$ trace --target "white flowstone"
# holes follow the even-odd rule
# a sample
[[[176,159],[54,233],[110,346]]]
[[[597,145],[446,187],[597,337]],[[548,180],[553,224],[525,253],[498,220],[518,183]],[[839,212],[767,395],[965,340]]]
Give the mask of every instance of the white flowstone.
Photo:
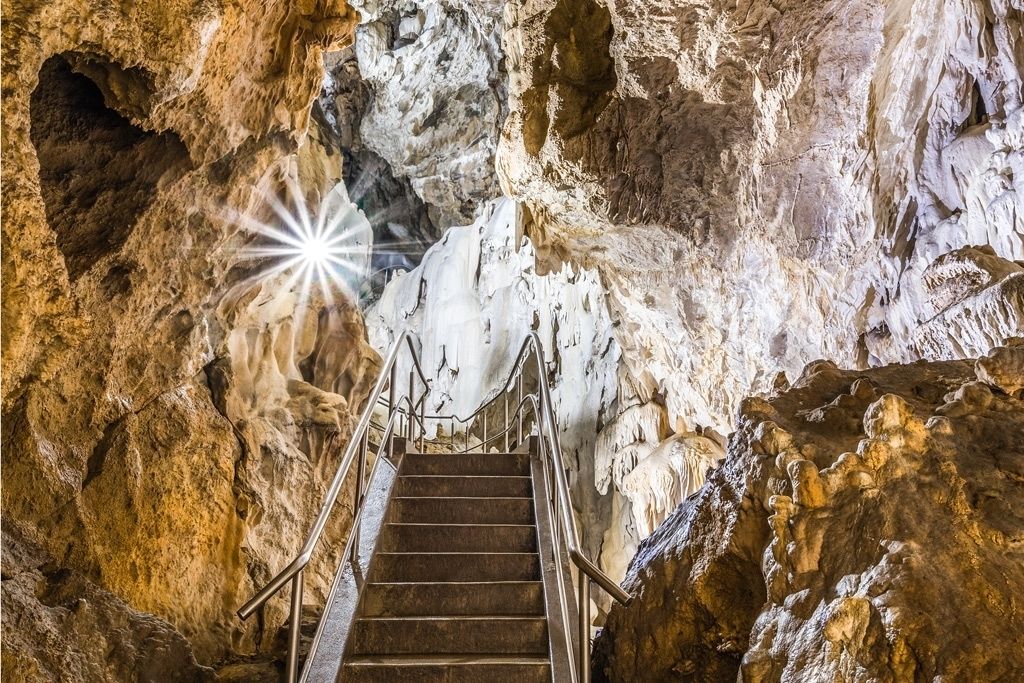
[[[544,345],[547,364],[553,371],[552,398],[562,431],[560,437],[566,462],[573,471],[574,497],[591,552],[614,576],[621,577],[637,543],[649,534],[665,515],[703,483],[706,471],[722,456],[721,446],[692,432],[671,437],[663,408],[655,402],[641,403],[634,385],[625,381],[602,287],[594,273],[565,266],[559,272],[538,276],[531,242],[521,236],[521,208],[509,199],[487,204],[473,226],[452,228],[426,253],[419,267],[393,280],[366,315],[371,344],[383,354],[402,330],[417,332],[423,368],[431,383],[426,414],[468,416],[502,388],[527,330],[536,329]],[[432,435],[447,436],[451,428],[447,422],[427,422]],[[400,363],[398,377],[407,377],[411,367]]]

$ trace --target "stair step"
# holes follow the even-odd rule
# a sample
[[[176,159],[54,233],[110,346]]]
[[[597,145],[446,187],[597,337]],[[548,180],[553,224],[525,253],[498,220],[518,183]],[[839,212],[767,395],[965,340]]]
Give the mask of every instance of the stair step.
[[[427,454],[407,454],[404,459],[402,474],[456,475],[505,475],[528,476],[530,472],[529,454],[524,453],[470,453],[464,454],[431,455]]]
[[[391,510],[393,522],[459,524],[505,524],[528,525],[533,523],[533,502],[532,498],[512,497],[398,497],[393,499]]]
[[[377,582],[426,582],[459,581],[481,582],[502,580],[509,581],[531,581],[540,579],[540,562],[537,553],[407,553],[379,552],[375,556],[369,572],[369,580]]]
[[[547,621],[542,617],[477,616],[433,617],[378,617],[357,619],[349,640],[348,653],[354,655],[387,654],[548,654]]]
[[[372,583],[366,586],[361,605],[361,614],[368,617],[381,616],[476,615],[544,615],[544,603],[543,584],[539,581],[492,581],[488,582],[458,582]]]
[[[417,683],[421,682],[442,683],[478,683],[490,681],[514,681],[518,683],[551,683],[550,666],[547,657],[527,656],[506,657],[496,656],[465,656],[380,655],[353,657],[346,660],[339,679],[343,683]]]
[[[532,485],[531,478],[526,476],[462,475],[404,475],[397,479],[394,495],[406,497],[485,497],[489,496],[506,497],[532,497]]]
[[[384,526],[379,543],[382,552],[537,552],[537,539],[534,525],[488,524],[463,524],[389,523]]]

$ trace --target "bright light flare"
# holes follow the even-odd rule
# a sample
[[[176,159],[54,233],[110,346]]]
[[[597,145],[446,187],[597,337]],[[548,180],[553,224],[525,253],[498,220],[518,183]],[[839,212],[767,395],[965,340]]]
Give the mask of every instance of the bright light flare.
[[[271,265],[257,276],[266,279],[286,271],[291,273],[283,286],[288,291],[298,286],[301,298],[308,301],[314,283],[318,284],[326,304],[333,305],[333,293],[339,291],[352,301],[367,272],[372,244],[372,230],[366,218],[348,199],[341,185],[323,194],[318,206],[311,211],[294,180],[288,180],[287,187],[294,208],[291,212],[277,197],[270,195],[264,197],[281,225],[269,225],[250,216],[236,215],[231,219],[247,231],[262,238],[259,244],[242,248],[241,257],[247,259],[269,260]]]

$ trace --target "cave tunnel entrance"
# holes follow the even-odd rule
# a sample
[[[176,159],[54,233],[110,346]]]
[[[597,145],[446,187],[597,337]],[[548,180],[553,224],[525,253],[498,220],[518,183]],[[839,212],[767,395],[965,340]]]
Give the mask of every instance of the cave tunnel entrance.
[[[30,99],[30,136],[38,157],[40,186],[48,223],[53,231],[72,281],[77,279],[105,255],[116,252],[129,236],[139,217],[154,200],[158,181],[170,170],[182,170],[189,158],[185,146],[174,133],[156,133],[145,131],[105,105],[103,94],[93,81],[74,70],[65,56],[58,55],[47,59],[40,71],[38,84]]]

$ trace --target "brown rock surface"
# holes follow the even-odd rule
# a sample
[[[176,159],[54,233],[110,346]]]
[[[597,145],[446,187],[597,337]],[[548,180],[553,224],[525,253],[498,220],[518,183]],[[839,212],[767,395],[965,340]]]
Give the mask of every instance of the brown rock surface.
[[[226,216],[263,211],[264,194],[280,192],[284,178],[293,178],[313,193],[341,179],[341,156],[307,140],[309,112],[323,79],[322,52],[350,42],[357,15],[344,2],[219,4],[187,1],[114,4],[66,1],[5,6],[3,32],[3,525],[18,523],[53,559],[40,577],[69,575],[47,590],[96,602],[98,611],[78,618],[17,599],[25,619],[9,620],[5,579],[4,665],[36,659],[36,628],[62,631],[57,649],[68,652],[68,677],[77,680],[127,680],[135,670],[146,680],[173,680],[146,669],[148,660],[167,667],[176,658],[186,679],[192,680],[193,652],[204,663],[274,644],[287,596],[272,601],[263,617],[242,625],[232,612],[293,556],[317,510],[339,454],[323,445],[332,434],[343,444],[377,362],[355,308],[318,299],[301,306],[285,291],[271,291],[258,273],[263,264],[239,260],[239,248],[252,239]],[[323,599],[333,556],[318,557],[307,579],[309,604]],[[59,680],[63,660],[45,657],[28,680]],[[105,669],[94,669],[107,647],[132,649]],[[273,316],[262,318],[247,307],[258,297],[274,300]],[[4,573],[17,551],[4,539]],[[347,525],[343,511],[331,531],[335,541]]]
[[[801,379],[775,399],[746,399],[723,465],[641,547],[629,570],[626,586],[636,596],[628,608],[614,608],[597,645],[597,668],[611,681],[699,680],[790,681],[804,680],[891,681],[934,679],[985,681],[1014,680],[1024,675],[1024,557],[1020,545],[1024,534],[1024,402],[976,379],[973,363],[962,361],[889,366],[861,372],[842,371],[826,361],[808,365]]]
[[[3,637],[2,662],[5,682],[24,683],[59,680],[64,681],[139,680],[189,683],[214,680],[213,670],[198,665],[187,642],[168,622],[134,610],[114,595],[97,587],[77,572],[59,568],[25,537],[15,525],[5,520],[3,535],[4,562],[2,587]]]

